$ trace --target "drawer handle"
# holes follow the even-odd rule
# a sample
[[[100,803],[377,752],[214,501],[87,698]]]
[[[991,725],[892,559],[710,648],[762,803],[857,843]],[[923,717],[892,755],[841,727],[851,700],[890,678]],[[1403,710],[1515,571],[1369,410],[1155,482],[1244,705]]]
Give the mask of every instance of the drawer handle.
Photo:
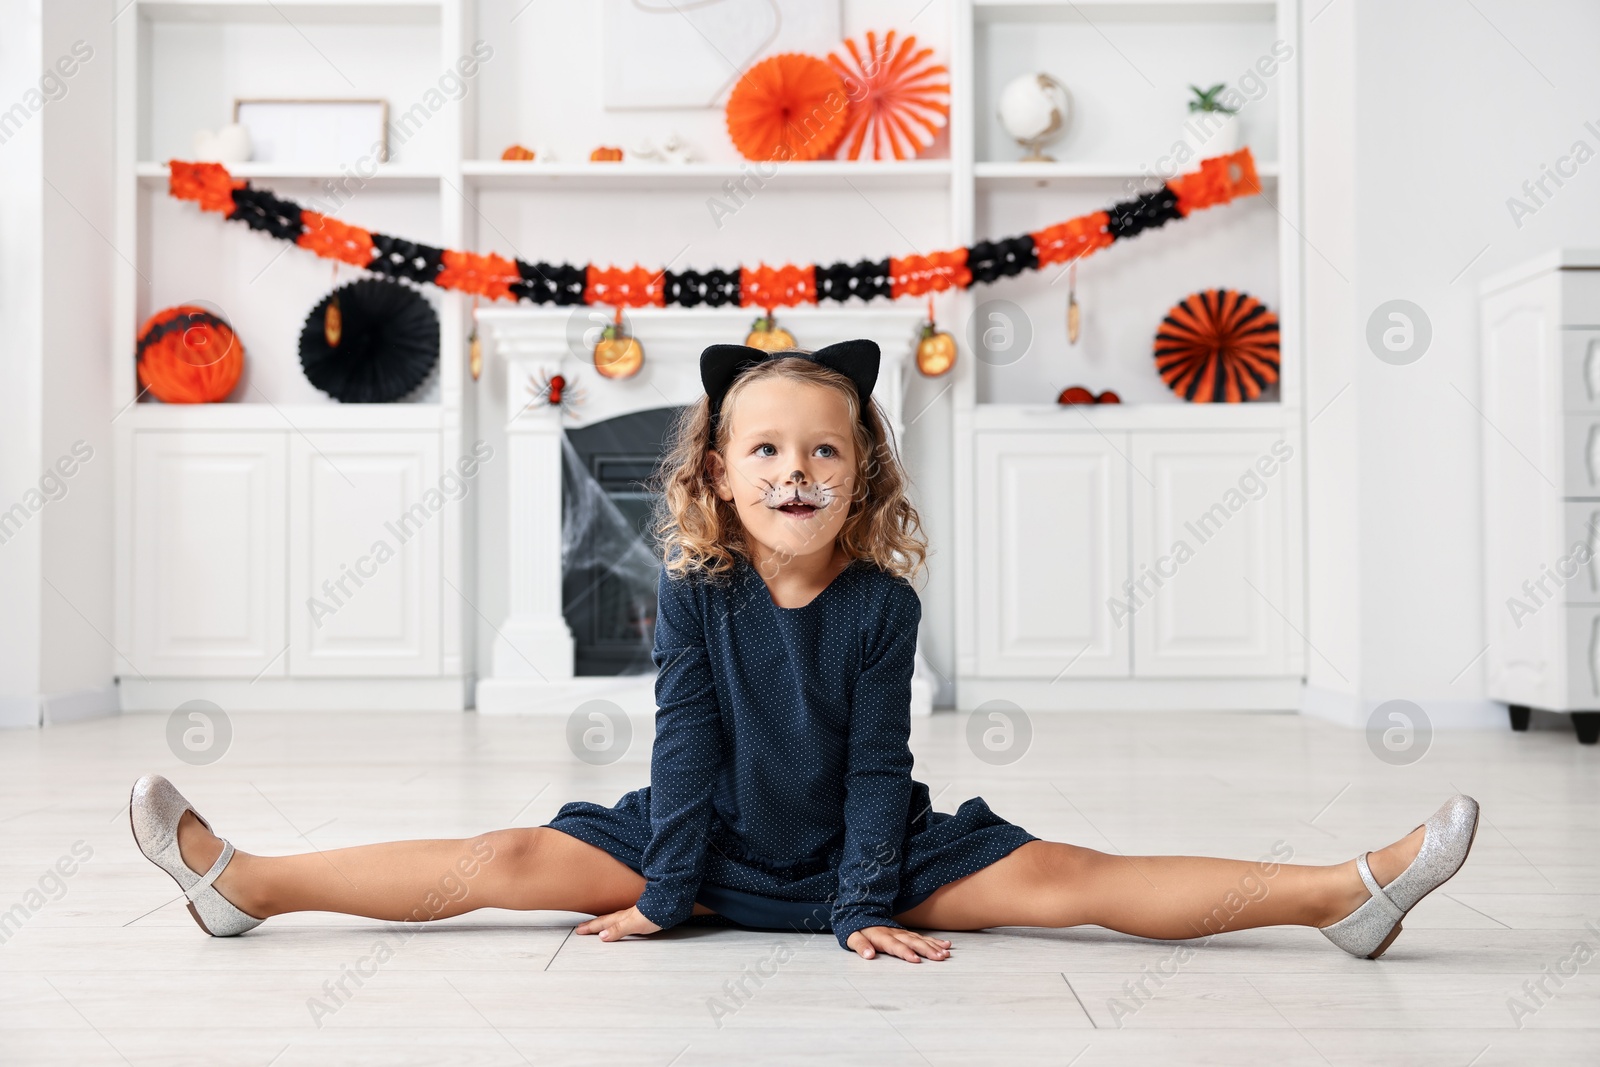
[[[1589,664],[1591,679],[1592,695],[1600,695],[1600,613],[1593,618],[1591,625],[1591,637],[1589,643]]]
[[[1585,384],[1588,391],[1588,398],[1591,402],[1600,397],[1600,339],[1591,339],[1586,346],[1584,362],[1584,374]]]
[[[1590,426],[1585,454],[1585,459],[1588,469],[1588,475],[1591,486],[1600,481],[1600,446],[1600,424],[1594,424]]]

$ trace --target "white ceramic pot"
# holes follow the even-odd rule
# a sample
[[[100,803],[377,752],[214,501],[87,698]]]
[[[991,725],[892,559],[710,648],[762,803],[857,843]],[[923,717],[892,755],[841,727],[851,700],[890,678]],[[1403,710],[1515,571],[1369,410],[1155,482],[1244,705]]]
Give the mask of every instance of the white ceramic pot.
[[[1190,112],[1183,128],[1186,141],[1200,159],[1229,154],[1238,150],[1241,142],[1240,122],[1237,115],[1223,112]]]

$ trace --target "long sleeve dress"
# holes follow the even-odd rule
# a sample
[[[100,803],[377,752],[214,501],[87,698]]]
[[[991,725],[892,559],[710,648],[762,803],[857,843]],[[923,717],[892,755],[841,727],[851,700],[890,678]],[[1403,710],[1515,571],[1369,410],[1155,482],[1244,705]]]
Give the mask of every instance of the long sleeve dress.
[[[843,948],[852,932],[871,926],[899,927],[893,916],[918,905],[938,888],[999,860],[1035,836],[995,814],[980,797],[965,801],[954,815],[933,811],[928,787],[912,778],[909,703],[921,603],[910,582],[861,559],[852,563],[806,606],[779,608],[753,565],[739,556],[734,572],[720,578],[659,576],[655,648],[657,716],[649,786],[626,794],[611,808],[580,801],[565,804],[547,825],[603,849],[647,879],[638,907],[650,921],[665,929],[688,919],[696,901],[738,925],[761,929],[832,930]]]

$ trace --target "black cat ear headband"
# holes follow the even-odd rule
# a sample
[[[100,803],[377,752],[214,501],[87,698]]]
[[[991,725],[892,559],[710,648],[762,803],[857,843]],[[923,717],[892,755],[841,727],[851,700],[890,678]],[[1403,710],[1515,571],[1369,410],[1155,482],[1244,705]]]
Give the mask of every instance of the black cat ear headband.
[[[856,339],[830,345],[811,353],[789,352],[771,352],[742,345],[719,344],[707,347],[702,353],[700,365],[702,382],[708,397],[711,431],[714,440],[717,431],[721,405],[728,390],[739,375],[753,366],[771,359],[789,357],[809,359],[844,374],[854,383],[858,396],[861,421],[868,425],[869,398],[878,376],[881,353],[877,343],[869,339]]]

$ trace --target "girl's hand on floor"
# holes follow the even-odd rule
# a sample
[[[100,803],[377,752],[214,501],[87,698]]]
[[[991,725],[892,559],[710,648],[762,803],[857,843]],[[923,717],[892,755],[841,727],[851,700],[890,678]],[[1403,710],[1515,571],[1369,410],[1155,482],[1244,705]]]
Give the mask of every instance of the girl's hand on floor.
[[[893,927],[875,926],[856,931],[848,937],[847,946],[865,959],[873,959],[879,951],[893,955],[912,963],[920,963],[923,959],[942,960],[948,958],[952,942],[934,938],[912,931]]]
[[[630,934],[638,934],[645,935],[657,932],[662,928],[649,921],[636,906],[622,911],[615,912],[588,920],[576,928],[576,932],[581,935],[598,933],[601,941],[619,940]]]

